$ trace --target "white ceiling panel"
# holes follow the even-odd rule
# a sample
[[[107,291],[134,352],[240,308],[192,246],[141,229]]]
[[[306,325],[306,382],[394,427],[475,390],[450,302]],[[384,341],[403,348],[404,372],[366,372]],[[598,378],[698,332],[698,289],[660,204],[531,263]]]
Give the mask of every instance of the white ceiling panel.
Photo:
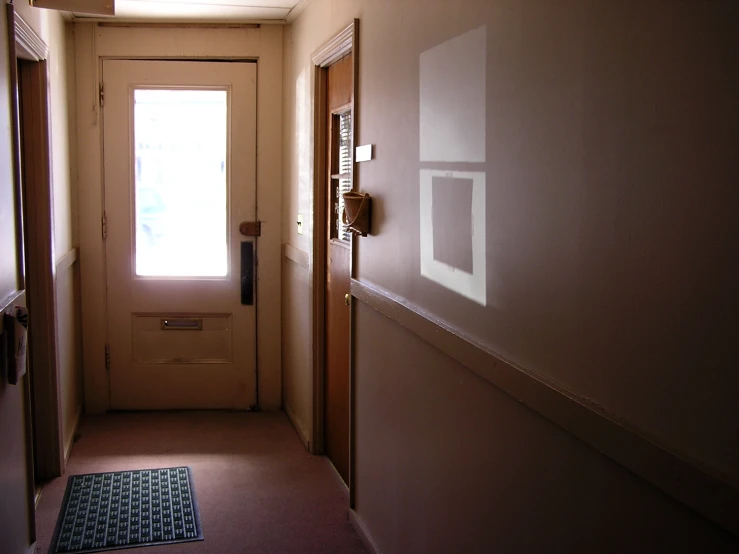
[[[133,3],[142,4],[159,4],[163,3],[172,4],[178,4],[183,6],[194,5],[215,5],[247,8],[276,8],[291,9],[298,3],[293,0],[116,0],[116,5]]]
[[[229,22],[271,20],[284,20],[299,0],[115,0],[115,17],[111,19],[158,21],[207,21]],[[91,16],[80,13],[75,13],[76,18],[83,19]]]

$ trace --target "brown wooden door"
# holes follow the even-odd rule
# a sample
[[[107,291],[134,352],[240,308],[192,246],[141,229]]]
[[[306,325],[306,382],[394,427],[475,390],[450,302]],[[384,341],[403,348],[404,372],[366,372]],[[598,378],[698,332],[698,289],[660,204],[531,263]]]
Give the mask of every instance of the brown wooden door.
[[[325,317],[326,363],[325,388],[325,452],[345,482],[349,480],[349,445],[350,410],[349,367],[350,311],[348,297],[350,286],[350,251],[349,233],[340,221],[343,208],[342,193],[352,189],[352,175],[353,147],[351,143],[352,113],[352,56],[349,54],[328,68],[327,107],[328,173],[327,180],[326,265]]]

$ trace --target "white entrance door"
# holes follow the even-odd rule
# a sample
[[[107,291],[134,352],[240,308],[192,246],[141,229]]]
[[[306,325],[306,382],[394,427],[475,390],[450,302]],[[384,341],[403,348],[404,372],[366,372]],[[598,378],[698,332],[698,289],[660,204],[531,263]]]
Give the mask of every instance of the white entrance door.
[[[103,61],[104,104],[103,113],[104,141],[105,253],[106,259],[110,400],[112,409],[246,408],[255,403],[255,329],[253,241],[239,234],[239,223],[255,219],[256,191],[256,65],[251,63],[127,60]]]

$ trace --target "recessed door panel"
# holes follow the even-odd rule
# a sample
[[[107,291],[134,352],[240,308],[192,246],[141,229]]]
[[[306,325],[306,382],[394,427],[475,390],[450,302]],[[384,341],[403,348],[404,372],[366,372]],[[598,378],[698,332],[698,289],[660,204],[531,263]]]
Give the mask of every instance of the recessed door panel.
[[[132,319],[134,360],[138,363],[198,364],[217,363],[231,363],[233,359],[233,338],[231,314],[213,315],[190,314],[186,316],[159,314],[152,315],[142,314],[133,314]]]

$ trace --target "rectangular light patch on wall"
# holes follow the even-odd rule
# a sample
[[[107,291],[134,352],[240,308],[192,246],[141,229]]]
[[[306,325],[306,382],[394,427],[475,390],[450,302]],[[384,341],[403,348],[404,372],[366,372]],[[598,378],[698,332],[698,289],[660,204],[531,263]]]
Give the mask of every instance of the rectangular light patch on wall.
[[[419,60],[420,100],[420,161],[425,162],[447,162],[484,163],[486,158],[485,130],[486,118],[486,27],[482,26],[449,40],[422,53]]]
[[[487,306],[486,255],[486,109],[487,47],[486,26],[481,26],[445,41],[421,53],[419,61],[419,89],[420,215],[421,275],[483,306]]]
[[[486,306],[486,261],[485,172],[450,171],[421,169],[420,174],[420,223],[421,275],[481,305]]]

